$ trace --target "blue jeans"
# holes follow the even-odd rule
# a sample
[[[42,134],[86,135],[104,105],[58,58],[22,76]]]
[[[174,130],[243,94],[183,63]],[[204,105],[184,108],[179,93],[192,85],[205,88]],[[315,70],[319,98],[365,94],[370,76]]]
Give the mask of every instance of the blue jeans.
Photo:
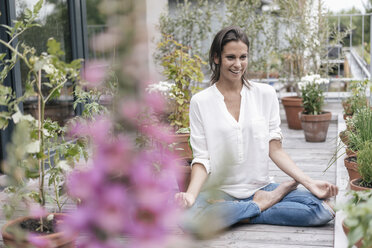
[[[181,227],[185,232],[197,234],[204,231],[207,227],[209,233],[217,232],[243,220],[249,219],[249,223],[254,224],[265,224],[295,226],[317,226],[325,224],[334,218],[334,213],[323,201],[319,199],[304,188],[298,188],[288,194],[279,202],[266,210],[261,212],[257,204],[252,201],[254,194],[246,199],[237,199],[221,191],[213,192],[201,192],[192,207],[186,210],[184,217],[181,224]],[[268,191],[272,191],[280,184],[271,183],[260,190]],[[217,199],[211,203],[210,199]]]

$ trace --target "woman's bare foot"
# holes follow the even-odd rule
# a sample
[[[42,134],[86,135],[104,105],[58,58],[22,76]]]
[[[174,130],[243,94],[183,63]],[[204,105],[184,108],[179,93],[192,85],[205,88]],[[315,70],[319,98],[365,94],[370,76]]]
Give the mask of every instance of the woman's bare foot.
[[[296,181],[292,180],[283,183],[278,186],[275,190],[271,191],[266,191],[260,190],[256,192],[253,198],[253,200],[259,207],[261,211],[261,212],[269,208],[280,201],[281,199],[289,193],[297,188],[298,184]]]

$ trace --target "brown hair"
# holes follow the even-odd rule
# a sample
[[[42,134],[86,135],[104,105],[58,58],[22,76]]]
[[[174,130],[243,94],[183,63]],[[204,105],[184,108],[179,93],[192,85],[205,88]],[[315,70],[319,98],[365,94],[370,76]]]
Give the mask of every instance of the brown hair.
[[[241,41],[247,45],[249,51],[250,44],[247,36],[241,28],[237,26],[231,26],[221,29],[215,36],[210,49],[209,56],[209,62],[212,73],[211,80],[211,84],[216,83],[219,79],[220,75],[221,57],[222,52],[224,47],[228,42],[233,41]],[[246,78],[246,72],[242,77],[244,83],[248,82]],[[219,62],[217,65],[214,60],[218,56]]]

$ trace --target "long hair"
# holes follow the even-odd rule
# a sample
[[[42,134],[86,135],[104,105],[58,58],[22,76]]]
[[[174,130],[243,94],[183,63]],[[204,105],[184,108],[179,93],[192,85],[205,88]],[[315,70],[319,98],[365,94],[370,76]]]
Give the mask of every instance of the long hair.
[[[228,42],[233,41],[241,41],[247,45],[249,51],[250,44],[247,36],[241,28],[237,26],[232,26],[221,29],[215,36],[210,49],[209,56],[209,63],[212,73],[211,80],[211,84],[215,83],[219,80],[220,74],[220,68],[222,59],[221,56],[224,47]],[[244,84],[248,83],[248,80],[246,78],[246,71],[242,77]],[[215,62],[216,56],[220,62],[217,65]]]

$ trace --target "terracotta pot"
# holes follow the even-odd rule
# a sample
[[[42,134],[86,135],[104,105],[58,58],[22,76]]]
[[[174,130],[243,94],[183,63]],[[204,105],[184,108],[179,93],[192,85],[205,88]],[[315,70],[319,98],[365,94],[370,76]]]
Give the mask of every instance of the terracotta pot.
[[[355,152],[348,148],[346,148],[346,153],[348,157],[356,157],[357,156],[357,152]]]
[[[330,121],[331,121],[332,114],[329,112],[323,112],[322,114],[318,115],[309,115],[301,113],[300,114],[300,118],[303,131],[304,129],[305,138],[307,142],[324,142],[326,139],[328,129]]]
[[[173,148],[175,152],[180,158],[187,159],[192,158],[192,151],[189,144],[189,140],[190,134],[176,134],[172,136],[173,140]]]
[[[294,129],[298,130],[302,129],[301,122],[298,114],[304,110],[302,102],[302,98],[298,97],[283,97],[281,100],[285,110],[288,127],[290,129]]]
[[[181,177],[177,178],[177,182],[180,192],[185,192],[187,189],[189,185],[191,176],[191,168],[190,163],[191,165],[192,158],[187,158],[189,159],[180,159],[180,172],[180,176]]]
[[[350,181],[354,179],[360,178],[361,177],[358,171],[358,164],[350,159],[355,158],[356,160],[356,157],[346,157],[344,160],[344,164],[347,169],[349,175],[349,179]]]
[[[343,220],[342,225],[343,229],[346,235],[348,235],[348,234],[350,230],[344,223],[344,222]],[[362,240],[364,239],[361,239],[356,243],[354,245],[359,248],[362,247]],[[372,248],[372,247],[368,247],[371,248]]]
[[[6,229],[13,226],[18,225],[22,222],[28,219],[32,219],[32,217],[21,217],[14,220],[12,220],[6,223],[1,230],[3,239],[5,245],[9,247],[22,248],[29,248],[34,247],[26,240],[21,240],[16,242],[16,240],[13,234]],[[37,238],[48,240],[51,245],[48,246],[48,248],[75,248],[75,238],[66,238],[61,231],[56,233],[44,235],[41,235]],[[54,216],[56,219],[60,219],[67,215],[60,213],[55,213]]]
[[[354,179],[349,182],[351,190],[358,191],[371,190],[371,188],[365,187],[359,185],[362,179],[360,178],[356,178]]]
[[[346,130],[342,131],[339,133],[340,140],[347,146],[349,142],[349,141],[348,137],[346,133]]]
[[[343,119],[346,120],[349,118],[352,118],[353,116],[354,115],[344,114],[343,115]]]

